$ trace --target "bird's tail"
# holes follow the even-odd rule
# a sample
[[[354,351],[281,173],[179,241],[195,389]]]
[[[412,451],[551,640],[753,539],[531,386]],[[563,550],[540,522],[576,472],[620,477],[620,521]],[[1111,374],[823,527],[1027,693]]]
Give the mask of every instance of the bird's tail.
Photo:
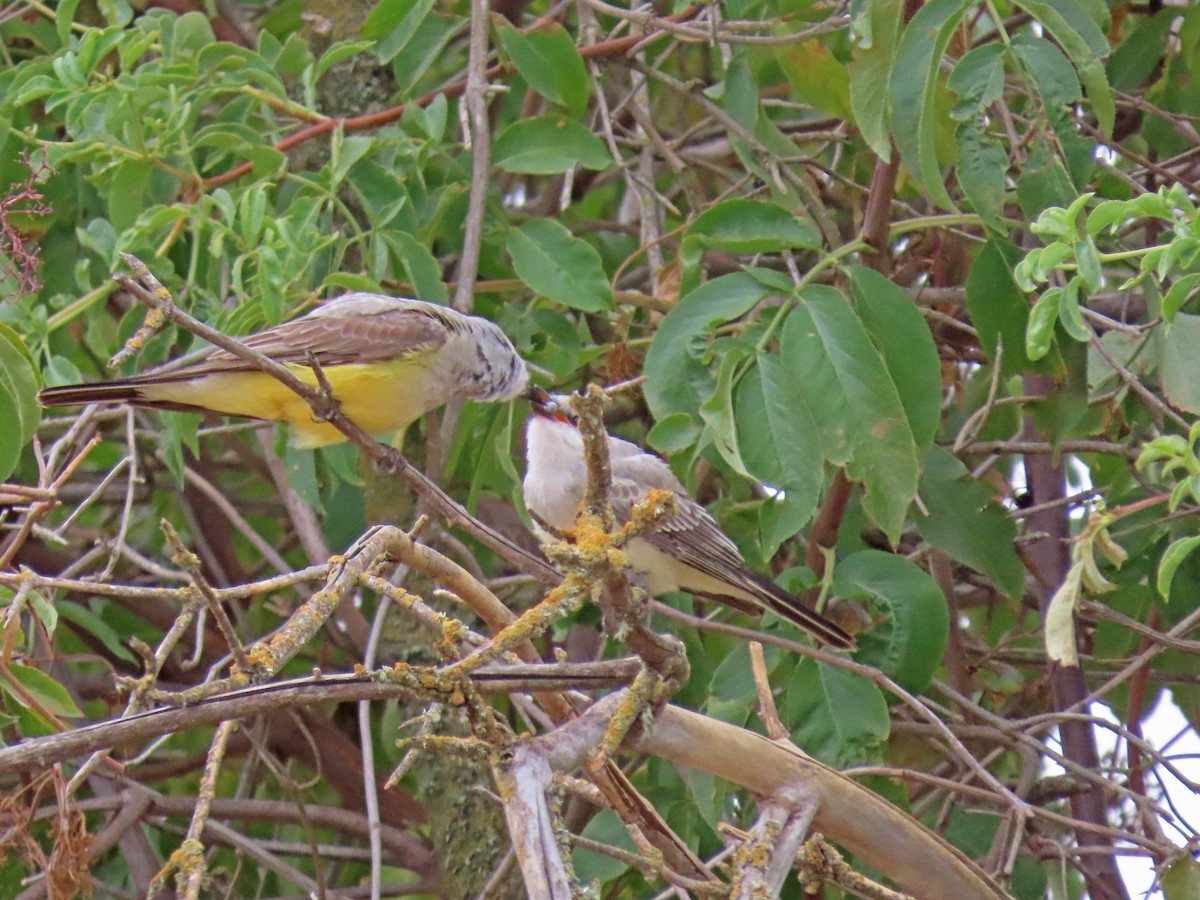
[[[83,405],[98,403],[125,403],[142,408],[206,414],[213,411],[206,407],[171,398],[169,390],[172,384],[189,380],[185,372],[176,377],[169,375],[140,376],[107,382],[68,385],[43,389],[37,397],[43,407]]]
[[[746,572],[752,580],[752,591],[765,607],[832,648],[850,650],[856,648],[856,641],[852,635],[824,616],[808,608],[796,597],[788,593],[771,580],[752,572]]]
[[[127,381],[115,381],[103,383],[69,385],[47,388],[39,392],[38,399],[43,407],[81,405],[104,402],[124,402],[134,404],[138,403],[140,396],[139,385]]]

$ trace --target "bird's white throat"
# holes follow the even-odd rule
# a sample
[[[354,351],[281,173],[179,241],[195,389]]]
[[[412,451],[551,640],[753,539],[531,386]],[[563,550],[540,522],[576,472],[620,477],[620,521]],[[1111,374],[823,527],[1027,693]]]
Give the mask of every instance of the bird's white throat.
[[[579,503],[583,497],[586,479],[582,437],[573,425],[535,414],[530,417],[526,431],[526,473],[523,483],[523,489],[526,507],[545,522],[558,529],[570,528],[574,526]]]

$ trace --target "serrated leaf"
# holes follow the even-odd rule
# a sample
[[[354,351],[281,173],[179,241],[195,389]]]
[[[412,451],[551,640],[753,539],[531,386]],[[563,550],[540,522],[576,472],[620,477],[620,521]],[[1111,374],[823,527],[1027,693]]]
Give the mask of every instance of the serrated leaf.
[[[741,364],[744,357],[742,353],[726,352],[721,359],[714,392],[700,407],[700,415],[706,426],[705,434],[711,439],[712,444],[724,460],[740,475],[752,479],[753,475],[749,472],[741,454],[734,414],[733,395],[735,378],[741,369]]]
[[[1058,3],[1014,0],[1014,4],[1029,11],[1063,49],[1080,74],[1079,79],[1087,89],[1088,98],[1101,130],[1106,138],[1111,137],[1115,118],[1115,104],[1101,60],[1109,54],[1109,45],[1102,31],[1085,15],[1073,15],[1070,23],[1058,9]]]
[[[823,114],[845,120],[852,119],[848,71],[823,42],[816,40],[775,46],[775,55],[793,90],[799,98]]]
[[[1014,38],[1012,45],[1028,69],[1044,104],[1049,108],[1063,107],[1082,98],[1082,89],[1076,71],[1061,50],[1047,38],[1023,31]]]
[[[1200,316],[1178,313],[1167,332],[1164,343],[1162,369],[1163,390],[1171,404],[1192,414],[1200,414]]]
[[[813,411],[819,426],[822,447],[829,462],[844,466],[849,477],[864,484],[863,508],[893,541],[898,539],[908,506],[915,495],[919,473],[918,451],[903,403],[883,359],[845,297],[830,287],[815,284],[803,290],[802,302],[793,310],[784,326],[781,356],[813,400]]]
[[[965,465],[942,448],[934,447],[926,454],[920,496],[928,514],[919,519],[920,535],[933,546],[987,576],[1004,595],[1018,599],[1024,591],[1025,570],[1015,550],[1016,525],[1011,516],[994,499],[986,486],[971,477]]]
[[[934,146],[934,137],[937,118],[935,99],[942,57],[953,34],[969,5],[965,0],[933,0],[919,8],[906,27],[901,38],[890,83],[892,133],[901,156],[934,202],[948,210],[957,210],[944,185]]]
[[[875,0],[864,8],[863,22],[868,26],[863,38],[855,48],[849,69],[850,83],[850,99],[854,120],[868,145],[881,160],[888,162],[892,151],[890,133],[888,129],[889,113],[888,83],[897,47],[904,7],[903,0]]]
[[[816,424],[808,407],[804,392],[791,376],[791,370],[778,357],[763,354],[738,385],[736,413],[739,442],[747,466],[756,478],[781,490],[783,496],[775,502],[781,506],[767,522],[774,527],[771,534],[764,533],[765,552],[768,556],[809,520],[816,509],[823,483],[824,467]]]
[[[872,342],[880,352],[901,399],[916,444],[923,452],[932,445],[940,422],[942,399],[940,358],[927,322],[910,296],[892,281],[874,270],[851,265],[845,269],[850,276],[855,309]]]
[[[978,330],[981,349],[990,357],[994,355],[999,341],[1002,354],[1001,365],[1003,374],[1008,375],[1027,370],[1030,364],[1025,352],[1025,337],[1029,311],[1028,300],[1013,281],[1013,270],[1020,252],[1003,238],[993,237],[978,254],[966,280],[966,303],[973,323]]]
[[[978,117],[986,107],[1000,99],[1004,85],[1004,45],[995,43],[973,48],[957,63],[947,82],[948,88],[959,96],[960,101],[955,111],[955,117],[963,121]]]
[[[798,725],[792,732],[792,740],[807,752],[829,765],[842,768],[867,762],[877,754],[890,735],[890,720],[884,694],[874,683],[860,675],[835,666],[804,658],[797,663],[788,689],[782,714],[789,725]]]
[[[574,237],[566,227],[552,219],[533,219],[510,233],[507,246],[518,276],[537,293],[576,309],[591,312],[613,308],[611,289],[598,252],[584,240]]]
[[[662,321],[656,331],[643,365],[643,371],[646,376],[645,393],[648,405],[656,420],[678,413],[686,414],[698,422],[697,409],[712,393],[715,382],[708,368],[700,359],[716,326],[743,316],[769,294],[768,289],[746,273],[735,273],[711,280],[683,296],[676,306]]]
[[[511,58],[519,73],[532,88],[551,101],[563,105],[577,118],[586,110],[590,94],[591,81],[587,69],[571,35],[559,23],[546,19],[540,20],[524,31],[518,30],[500,15],[493,18],[503,51]]]
[[[777,252],[794,247],[819,248],[822,242],[819,234],[812,224],[794,216],[780,205],[765,201],[742,199],[731,199],[713,205],[694,219],[688,229],[688,238],[697,240],[705,246],[735,253],[750,254]]]
[[[603,141],[582,124],[560,116],[549,115],[516,121],[499,134],[494,143],[492,157],[494,164],[508,172],[530,174],[557,174],[569,171],[577,165],[596,170],[603,170],[611,165],[612,159]]]
[[[974,117],[960,125],[956,132],[959,143],[960,156],[955,170],[966,198],[987,227],[999,233],[1006,232],[1003,216],[1008,160],[1008,156],[1001,142],[989,133],[982,119]]]
[[[924,570],[905,558],[877,550],[866,550],[847,557],[834,570],[833,591],[839,595],[862,600],[885,612],[886,620],[859,636],[859,650],[854,654],[857,661],[877,667],[908,691],[918,694],[927,687],[942,659],[949,634],[949,613],[946,601],[936,583]]]
[[[384,239],[398,258],[408,280],[413,285],[415,297],[439,304],[447,304],[449,300],[449,292],[442,278],[441,268],[429,248],[408,233],[399,231],[388,231],[383,234]]]
[[[820,248],[821,238],[813,225],[794,216],[778,204],[759,200],[734,199],[714,204],[692,221],[679,258],[683,268],[682,291],[690,291],[700,282],[699,262],[705,248],[716,249],[739,254],[775,253],[794,247]]]

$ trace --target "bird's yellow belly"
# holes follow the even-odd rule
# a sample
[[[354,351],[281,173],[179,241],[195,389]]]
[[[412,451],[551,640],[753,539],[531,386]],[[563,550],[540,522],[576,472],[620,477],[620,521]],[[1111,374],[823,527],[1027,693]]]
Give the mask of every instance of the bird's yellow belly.
[[[227,415],[286,422],[295,429],[292,441],[296,446],[311,448],[344,441],[344,436],[333,426],[318,419],[305,401],[271,376],[260,372],[239,372],[209,375],[190,382],[163,385],[144,391],[148,397],[202,407]],[[445,400],[428,390],[427,367],[411,359],[385,363],[331,366],[323,370],[343,413],[366,432],[376,434],[399,430]],[[305,366],[289,365],[290,370],[305,383],[315,386],[316,380],[311,370]]]

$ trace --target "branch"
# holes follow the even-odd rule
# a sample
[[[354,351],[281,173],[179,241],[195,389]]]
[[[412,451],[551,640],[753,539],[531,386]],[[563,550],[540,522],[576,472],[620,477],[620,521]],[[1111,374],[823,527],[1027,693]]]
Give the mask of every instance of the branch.
[[[429,506],[436,511],[452,526],[460,527],[514,566],[537,577],[545,584],[556,584],[562,578],[545,560],[527,551],[472,516],[438,486],[408,461],[400,451],[379,442],[344,415],[330,396],[300,380],[289,368],[206,325],[176,307],[163,287],[140,260],[130,254],[121,255],[134,272],[135,278],[123,275],[116,276],[116,281],[138,300],[152,309],[161,309],[167,320],[223,349],[257,369],[274,377],[307,402],[317,416],[335,427],[382,469],[397,474],[406,481]]]

